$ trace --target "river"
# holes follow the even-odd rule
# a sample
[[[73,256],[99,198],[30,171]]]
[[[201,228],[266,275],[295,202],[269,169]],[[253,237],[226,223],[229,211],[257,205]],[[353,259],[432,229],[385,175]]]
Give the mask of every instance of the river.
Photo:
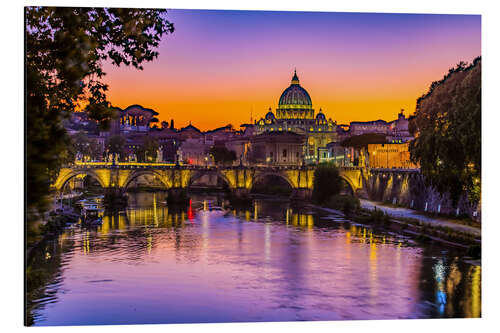
[[[461,253],[437,245],[421,244],[401,235],[353,223],[340,216],[309,207],[294,207],[286,200],[258,199],[251,208],[227,211],[226,215],[207,211],[215,205],[222,205],[221,197],[205,195],[193,196],[190,207],[182,210],[166,206],[163,193],[131,193],[127,210],[104,218],[102,226],[91,229],[71,228],[40,250],[35,257],[32,267],[44,272],[48,282],[27,297],[29,323],[35,325],[70,325],[225,322],[373,319],[470,317],[481,317],[481,267],[463,260]]]

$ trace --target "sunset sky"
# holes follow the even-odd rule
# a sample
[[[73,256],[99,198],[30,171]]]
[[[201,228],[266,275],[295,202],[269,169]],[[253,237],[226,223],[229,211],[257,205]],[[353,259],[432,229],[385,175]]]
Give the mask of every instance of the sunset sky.
[[[393,120],[401,108],[408,115],[414,112],[416,99],[426,92],[432,81],[441,79],[448,70],[461,60],[469,62],[481,54],[481,18],[477,15],[435,15],[352,13],[177,10],[170,10],[167,16],[175,27],[175,33],[164,37],[159,49],[160,55],[155,61],[146,64],[143,71],[122,67],[105,66],[105,81],[110,85],[109,98],[113,105],[124,108],[132,104],[139,104],[159,112],[160,121],[174,119],[177,128],[191,124],[203,130],[231,124],[237,127],[241,124],[264,116],[270,106],[274,110],[284,89],[288,87],[295,67],[301,84],[309,93],[316,111],[322,108],[327,117],[336,120],[338,124],[378,119]]]

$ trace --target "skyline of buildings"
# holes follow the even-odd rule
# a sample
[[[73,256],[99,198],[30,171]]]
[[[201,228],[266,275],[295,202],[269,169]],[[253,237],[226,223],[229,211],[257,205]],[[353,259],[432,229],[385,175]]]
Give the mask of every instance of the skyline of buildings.
[[[296,68],[302,83],[314,97],[313,101],[317,109],[321,109],[339,124],[377,119],[389,121],[403,108],[409,116],[414,111],[417,98],[427,91],[431,83],[442,78],[450,68],[461,61],[470,62],[481,53],[481,18],[477,15],[398,14],[361,13],[182,10],[168,10],[167,16],[175,25],[174,33],[163,38],[158,48],[159,56],[155,61],[145,64],[143,71],[105,64],[104,69],[107,73],[105,80],[109,87],[108,97],[112,104],[123,109],[130,105],[139,104],[157,111],[160,122],[175,119],[178,129],[191,123],[202,131],[232,123],[236,127],[253,119],[264,117],[270,107],[275,110],[284,84],[289,81],[291,71]]]
[[[362,151],[354,146],[347,147],[343,141],[348,138],[355,137],[365,134],[376,134],[369,143],[404,144],[413,138],[408,131],[408,119],[401,110],[397,119],[387,122],[379,119],[365,122],[352,122],[348,125],[337,126],[337,122],[323,113],[322,109],[316,111],[309,93],[301,84],[295,70],[289,86],[285,88],[279,98],[279,104],[274,112],[270,109],[264,117],[242,125],[239,130],[227,125],[206,131],[202,131],[192,124],[179,129],[175,128],[174,120],[159,122],[157,111],[135,104],[124,109],[114,108],[116,113],[109,130],[103,131],[95,124],[89,127],[92,122],[85,114],[74,114],[71,121],[65,124],[71,135],[83,130],[99,144],[99,159],[114,160],[116,156],[110,156],[107,147],[110,139],[114,136],[118,135],[124,138],[124,149],[118,156],[119,161],[137,162],[142,161],[176,163],[205,166],[219,164],[213,154],[213,149],[226,149],[233,154],[234,160],[228,162],[234,165],[273,165],[278,166],[303,165],[329,161],[345,166],[368,165],[369,159],[368,151]],[[397,149],[393,165],[410,167],[408,150],[407,144]],[[158,144],[157,153],[153,160],[149,160],[141,149],[149,137]],[[87,159],[91,156],[78,155],[77,159]],[[389,166],[388,157],[386,165]]]

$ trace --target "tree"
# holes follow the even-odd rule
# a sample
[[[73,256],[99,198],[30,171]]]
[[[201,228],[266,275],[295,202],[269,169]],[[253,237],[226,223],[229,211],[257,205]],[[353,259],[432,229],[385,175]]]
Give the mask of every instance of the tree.
[[[88,137],[86,133],[82,132],[78,132],[78,133],[72,136],[71,138],[73,145],[74,149],[74,153],[80,153],[83,158],[87,158],[91,160],[98,160],[102,156],[102,152],[97,140]]]
[[[135,153],[139,162],[150,162],[156,160],[159,147],[159,145],[158,140],[154,137],[147,135],[145,136],[144,136],[142,144],[136,149]]]
[[[387,143],[386,137],[384,134],[376,133],[368,133],[354,136],[344,139],[340,144],[344,147],[353,147],[357,149],[367,148],[368,144],[380,144]]]
[[[142,69],[142,63],[155,59],[159,54],[155,49],[159,44],[162,36],[174,31],[173,24],[166,20],[166,10],[111,8],[25,7],[25,37],[26,53],[25,62],[26,84],[26,111],[27,117],[26,138],[26,197],[28,212],[28,221],[36,220],[48,207],[47,196],[51,183],[57,175],[62,164],[68,160],[69,137],[62,125],[62,120],[75,110],[83,110],[103,128],[108,125],[113,113],[106,96],[107,85],[101,81],[105,74],[102,68],[104,61],[117,66],[124,65]]]
[[[174,120],[172,119],[171,118],[170,125],[170,129],[175,130],[174,124]]]
[[[421,171],[428,183],[432,185],[442,194],[449,193],[454,205],[458,203],[460,196],[466,193],[471,203],[476,203],[480,200],[481,182],[481,58],[477,57],[470,66],[463,62],[450,69],[443,79],[432,83],[428,92],[417,100],[416,111],[409,123],[409,130],[415,138],[409,145],[410,155],[413,162],[419,164]]]
[[[343,186],[341,177],[340,177],[338,168],[332,163],[320,163],[316,168],[314,173],[313,184],[313,188],[312,197],[315,202],[320,204],[325,202],[333,196],[338,195],[342,189]]]
[[[125,154],[125,145],[126,141],[124,137],[119,135],[114,135],[109,137],[106,143],[106,149],[108,153],[114,154],[118,154],[120,157],[120,159],[123,159]]]
[[[216,164],[229,164],[233,162],[237,159],[236,153],[233,151],[228,149],[224,146],[218,146],[216,145],[211,148],[209,153],[212,155]]]

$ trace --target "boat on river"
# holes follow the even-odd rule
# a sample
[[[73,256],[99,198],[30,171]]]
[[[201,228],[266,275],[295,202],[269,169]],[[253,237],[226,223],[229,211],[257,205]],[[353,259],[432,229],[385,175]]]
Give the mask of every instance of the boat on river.
[[[102,224],[102,216],[104,211],[97,201],[93,201],[87,200],[83,202],[82,201],[81,222],[84,225],[98,225]]]
[[[198,213],[205,214],[213,216],[223,216],[227,214],[229,212],[227,211],[221,207],[217,206],[209,206],[211,207],[207,207],[207,209],[200,209],[198,212]]]

